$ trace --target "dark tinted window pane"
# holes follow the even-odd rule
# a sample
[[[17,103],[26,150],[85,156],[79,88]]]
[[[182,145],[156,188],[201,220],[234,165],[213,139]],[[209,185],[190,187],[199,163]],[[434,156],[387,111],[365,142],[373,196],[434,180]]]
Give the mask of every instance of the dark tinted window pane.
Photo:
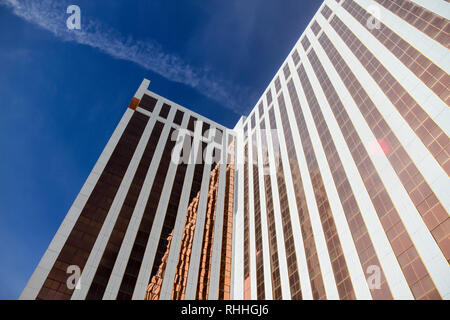
[[[188,126],[188,130],[192,131],[193,132],[195,128],[195,123],[197,120],[195,117],[191,116],[189,120]]]
[[[181,125],[184,113],[184,112],[180,111],[182,110],[177,110],[175,115],[173,123],[174,122],[176,124]]]
[[[167,117],[169,113],[171,107],[170,106],[170,105],[164,103],[159,114],[159,116],[163,117],[163,118],[167,119]]]
[[[157,101],[157,99],[148,95],[144,94],[138,106],[148,111],[153,112],[155,106]]]

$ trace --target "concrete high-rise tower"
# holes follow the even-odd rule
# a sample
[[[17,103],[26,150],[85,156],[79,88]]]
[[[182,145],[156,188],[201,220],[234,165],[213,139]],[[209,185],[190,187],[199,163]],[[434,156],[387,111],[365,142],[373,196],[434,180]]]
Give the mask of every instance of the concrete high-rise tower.
[[[242,117],[233,129],[226,128],[147,90],[148,81],[144,80],[21,296],[25,299],[450,299],[450,196],[450,139],[450,3],[439,0],[325,0],[248,116]]]

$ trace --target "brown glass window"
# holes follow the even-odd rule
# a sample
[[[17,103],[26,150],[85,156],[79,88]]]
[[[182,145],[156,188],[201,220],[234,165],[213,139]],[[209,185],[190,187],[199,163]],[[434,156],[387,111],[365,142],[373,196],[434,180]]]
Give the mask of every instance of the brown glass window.
[[[210,127],[210,124],[205,122],[203,122],[202,131],[202,136],[206,137],[206,135],[209,131]]]
[[[253,142],[252,146],[253,156],[253,172],[254,206],[255,237],[256,257],[256,275],[257,295],[257,299],[261,300],[265,299],[264,280],[264,263],[263,258],[264,254],[262,246],[261,208],[260,201],[259,179],[258,166],[258,159],[256,143],[256,131],[253,135]]]
[[[320,214],[320,219],[325,236],[328,252],[330,256],[334,275],[336,279],[339,279],[337,285],[340,299],[356,299],[346,263],[338,236],[336,227],[326,191],[324,185],[322,177],[315,154],[315,153],[303,113],[295,86],[291,79],[288,84],[288,89],[291,100],[294,113],[302,144],[303,151],[305,155],[307,167],[310,174],[313,189],[315,198]],[[307,97],[311,92],[305,92]],[[310,89],[303,87],[304,91]],[[299,69],[304,66],[300,65]],[[302,77],[300,80],[303,81]]]
[[[170,111],[171,106],[165,103],[164,103],[159,114],[160,117],[167,119],[167,117]]]
[[[440,294],[432,283],[431,279],[406,230],[391,199],[384,186],[366,150],[363,146],[357,133],[345,109],[332,86],[327,86],[333,90],[331,94],[336,95],[335,103],[329,103],[343,133],[361,176],[393,250],[408,283],[416,299],[427,298],[436,299],[440,298]],[[374,104],[350,68],[324,32],[319,39],[320,44],[333,64],[335,69],[349,92],[352,96],[365,119],[367,124],[378,139],[383,139],[389,143],[393,154],[402,154],[401,159],[408,159],[407,154],[387,125]],[[404,184],[404,177],[415,181],[424,179],[413,163],[405,164],[393,162],[392,156],[387,156],[396,171],[399,164],[405,171],[399,175],[400,179]],[[407,189],[420,183],[421,181],[407,184]],[[433,205],[438,209],[440,204],[437,200]],[[380,131],[375,128],[381,125],[384,129]],[[433,203],[433,192],[429,196]],[[331,95],[326,93],[327,98]],[[429,199],[425,199],[426,204]],[[414,201],[415,205],[420,205]],[[385,134],[380,136],[379,133]],[[425,206],[425,210],[429,209]]]
[[[288,116],[283,93],[281,93],[278,98],[278,103],[280,112],[282,127],[286,144],[290,168],[291,170],[291,176],[295,191],[295,197],[300,225],[304,246],[306,249],[306,257],[312,292],[313,299],[326,299],[326,295],[320,267],[313,233],[308,209],[302,180],[297,155],[296,156],[295,144],[290,126],[291,119]],[[269,112],[269,118],[275,120],[272,108]],[[270,128],[275,129],[274,125]]]
[[[398,0],[394,1],[382,0],[374,0],[378,3],[407,22],[408,23],[438,42],[448,49],[450,46],[450,39],[449,24],[448,20],[429,10],[409,0]]]
[[[249,215],[249,165],[248,161],[249,157],[249,150],[247,142],[244,148],[244,259],[243,263],[244,267],[244,285],[243,283],[244,291],[244,300],[250,300],[251,296],[250,273],[250,248]]]
[[[268,229],[270,261],[272,284],[272,292],[274,300],[278,300],[282,299],[281,284],[279,263],[278,248],[276,240],[277,236],[275,224],[274,208],[273,201],[273,196],[271,183],[271,179],[269,174],[264,174],[264,185],[266,205],[266,210]],[[269,170],[269,162],[267,144],[265,137],[265,135],[261,136],[262,154],[262,160],[263,164],[262,166],[266,172],[270,171]]]
[[[391,299],[393,298],[376,254],[371,240],[349,182],[327,124],[325,120],[309,79],[303,66],[301,65],[298,71],[312,114],[314,114],[314,121],[326,156],[328,164],[332,174],[344,211],[360,260],[364,270],[371,264],[379,266],[381,270],[380,275],[380,287],[370,289],[373,299]],[[318,73],[324,69],[318,65],[320,63],[317,58],[314,49],[311,49],[308,57],[318,78],[322,80],[323,74]],[[343,291],[342,286],[345,286],[345,282],[337,282],[338,291]],[[330,103],[335,103],[335,101],[330,100]]]
[[[448,175],[450,172],[450,152],[447,147],[450,143],[450,140],[446,134],[413,98],[410,94],[391,74],[382,64],[338,17],[334,17],[331,21],[332,26],[355,55],[408,124]],[[387,27],[381,23],[379,29],[370,30],[365,24],[370,14],[354,2],[346,1],[342,6],[365,27],[430,89],[445,102],[450,98],[450,76],[416,49]]]
[[[144,94],[138,106],[148,111],[153,112],[154,109],[157,102],[157,99],[146,94]]]
[[[177,110],[173,121],[176,124],[181,125],[182,123],[183,118],[184,114],[184,112],[180,110]]]
[[[197,120],[195,117],[191,116],[190,116],[187,129],[193,132],[194,132],[195,128],[195,124]]]

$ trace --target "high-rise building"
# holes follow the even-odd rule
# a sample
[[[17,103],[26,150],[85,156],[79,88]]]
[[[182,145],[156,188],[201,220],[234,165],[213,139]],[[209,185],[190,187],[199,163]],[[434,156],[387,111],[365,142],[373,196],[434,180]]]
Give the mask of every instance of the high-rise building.
[[[248,116],[242,117],[232,130],[190,111],[148,90],[148,81],[144,80],[22,294],[24,299],[450,299],[450,177],[450,52],[450,3],[439,0],[325,0]]]

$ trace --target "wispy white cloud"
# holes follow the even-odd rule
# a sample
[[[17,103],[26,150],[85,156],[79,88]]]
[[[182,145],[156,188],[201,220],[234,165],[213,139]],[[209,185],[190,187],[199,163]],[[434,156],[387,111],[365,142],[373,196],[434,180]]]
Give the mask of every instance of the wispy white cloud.
[[[131,61],[146,69],[159,74],[169,80],[187,85],[195,89],[204,95],[216,101],[239,114],[246,110],[239,103],[240,97],[248,96],[248,89],[234,86],[231,82],[216,78],[208,68],[200,68],[191,65],[175,54],[168,53],[155,41],[144,41],[121,35],[118,31],[104,25],[100,22],[91,19],[86,21],[82,11],[81,20],[81,30],[69,30],[66,26],[66,19],[70,15],[66,14],[66,8],[60,1],[43,0],[39,1],[27,0],[0,0],[0,3],[11,9],[14,14],[50,32],[55,36],[64,41],[72,41],[95,48],[115,58]]]

